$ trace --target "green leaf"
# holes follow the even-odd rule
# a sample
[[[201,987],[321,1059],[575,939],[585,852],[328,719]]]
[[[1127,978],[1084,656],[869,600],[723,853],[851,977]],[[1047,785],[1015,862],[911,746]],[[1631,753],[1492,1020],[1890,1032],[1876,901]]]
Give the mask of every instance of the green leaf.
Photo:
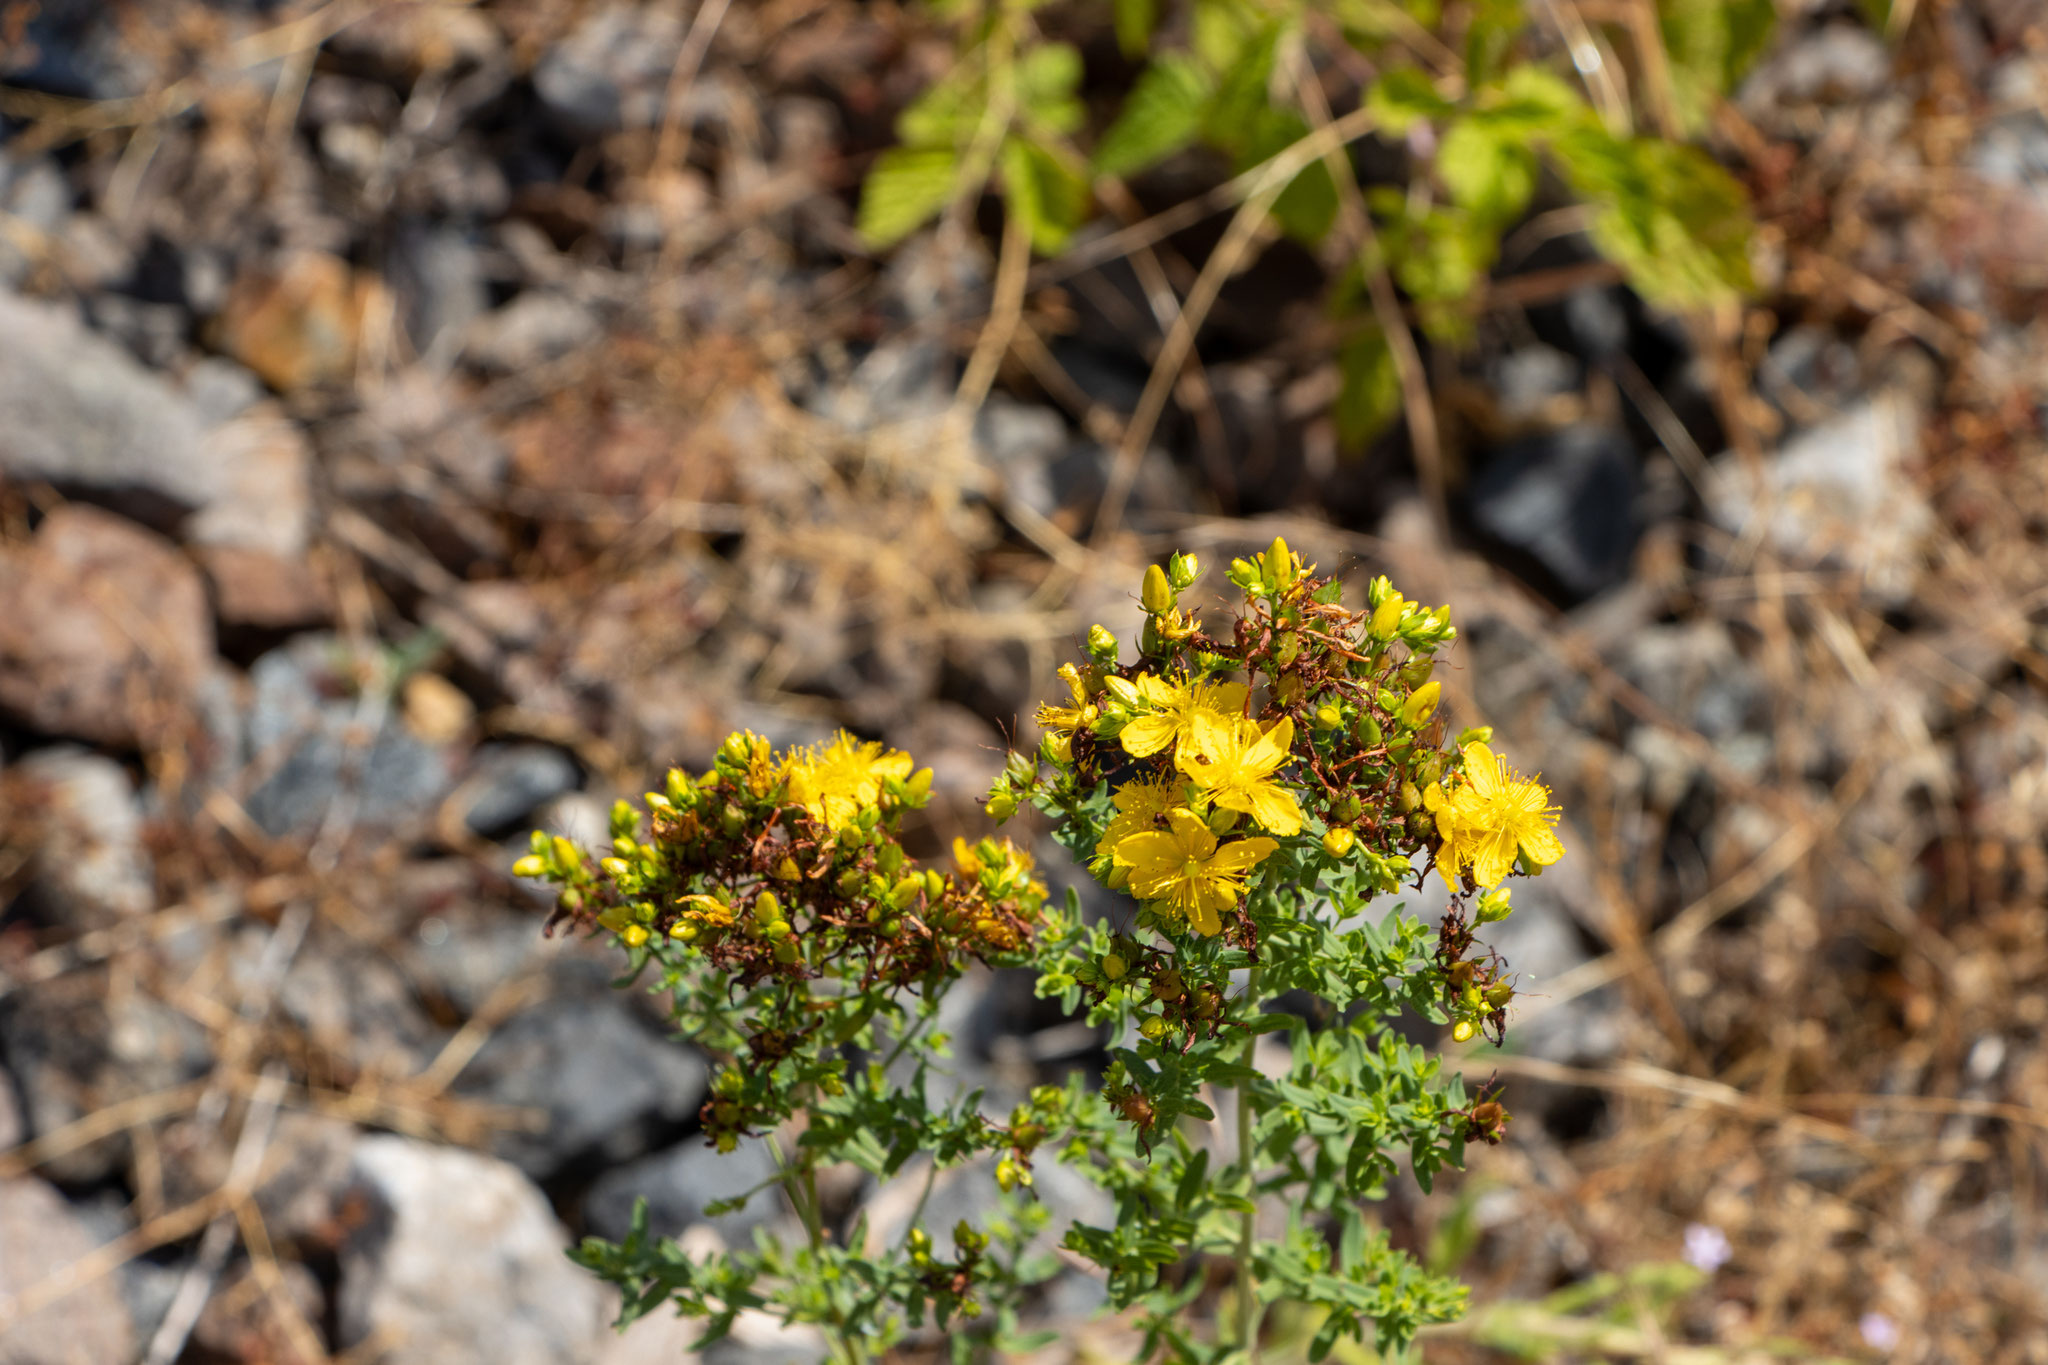
[[[1684,131],[1692,135],[1704,127],[1717,98],[1731,91],[1766,48],[1777,18],[1774,0],[1717,0],[1709,5],[1692,0],[1659,0],[1659,22],[1672,76],[1673,92]]]
[[[1437,152],[1436,169],[1455,203],[1485,220],[1504,225],[1519,216],[1528,204],[1536,186],[1538,166],[1535,156],[1520,139],[1483,116],[1476,115],[1456,122],[1446,133]]]
[[[1006,196],[1028,230],[1034,247],[1044,254],[1057,252],[1086,215],[1089,193],[1088,179],[1057,150],[1015,135],[1004,142],[1001,158]]]
[[[1037,131],[1054,136],[1064,136],[1078,130],[1085,121],[1085,109],[1075,95],[1084,70],[1081,55],[1070,43],[1048,43],[1030,48],[1019,58],[1016,68],[1017,96],[1026,121]]]
[[[1144,56],[1149,48],[1152,34],[1157,22],[1157,0],[1114,0],[1114,24],[1120,50],[1127,57],[1134,59]]]
[[[1168,54],[1154,61],[1138,76],[1115,122],[1106,130],[1093,156],[1097,169],[1105,174],[1123,176],[1145,169],[1192,143],[1201,133],[1206,104],[1215,90],[1214,82],[1198,62],[1183,54]]]
[[[1284,231],[1296,240],[1312,244],[1322,241],[1335,221],[1339,196],[1331,172],[1322,161],[1315,161],[1296,175],[1273,203],[1272,213]],[[1310,134],[1305,118],[1292,110],[1268,108],[1260,111],[1253,121],[1253,133],[1240,158],[1240,169],[1246,169],[1275,155]]]
[[[1415,122],[1447,116],[1456,107],[1441,95],[1428,75],[1418,67],[1404,66],[1388,70],[1370,87],[1365,96],[1365,104],[1385,131],[1391,134],[1404,134]]]
[[[1595,127],[1586,127],[1555,141],[1553,150],[1574,191],[1597,208],[1591,234],[1600,250],[1628,272],[1631,284],[1651,303],[1672,308],[1700,306],[1740,295],[1752,287],[1748,256],[1751,222],[1745,193],[1732,176],[1699,149],[1648,138],[1618,139]]]
[[[1401,411],[1402,399],[1398,370],[1384,334],[1376,326],[1344,345],[1338,356],[1340,387],[1332,412],[1340,442],[1349,449],[1361,449],[1387,427]]]
[[[952,148],[923,148],[903,147],[887,150],[879,156],[865,179],[857,219],[857,231],[872,248],[887,247],[901,240],[941,212],[952,198],[957,156]]]
[[[1225,72],[1236,66],[1244,50],[1268,23],[1267,17],[1254,5],[1243,0],[1195,0],[1191,18],[1191,48],[1212,72]]]
[[[1271,109],[1269,90],[1283,27],[1278,21],[1266,24],[1244,42],[1231,64],[1225,67],[1204,116],[1204,136],[1217,146],[1242,158],[1245,148],[1257,132],[1259,118]]]
[[[904,109],[895,122],[899,139],[907,146],[923,148],[954,147],[969,140],[986,109],[987,89],[978,63],[962,62]]]

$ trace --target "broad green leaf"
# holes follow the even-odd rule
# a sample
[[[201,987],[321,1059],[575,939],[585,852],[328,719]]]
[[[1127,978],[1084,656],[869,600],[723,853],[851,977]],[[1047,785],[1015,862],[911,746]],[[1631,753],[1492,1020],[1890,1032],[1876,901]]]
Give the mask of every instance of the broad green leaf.
[[[907,146],[925,148],[950,147],[962,144],[971,136],[987,105],[987,88],[976,63],[963,61],[903,110],[895,124],[898,137]]]
[[[1482,115],[1473,115],[1450,126],[1437,151],[1436,170],[1456,203],[1484,220],[1504,225],[1522,214],[1535,190],[1538,168],[1536,158],[1518,138]]]
[[[1385,132],[1398,135],[1404,133],[1417,121],[1442,117],[1450,113],[1455,106],[1441,95],[1428,75],[1417,66],[1401,66],[1387,71],[1371,86],[1365,97],[1365,103]]]
[[[1340,26],[1347,41],[1362,51],[1371,53],[1388,40],[1413,33],[1418,28],[1433,29],[1441,18],[1441,5],[1435,0],[1328,0],[1325,6],[1331,18]]]
[[[870,246],[880,248],[895,244],[938,214],[951,199],[957,164],[956,152],[950,147],[932,148],[901,147],[888,150],[879,155],[864,182],[856,228]]]
[[[1191,18],[1191,45],[1194,52],[1211,71],[1222,73],[1236,66],[1245,48],[1267,24],[1267,18],[1258,8],[1244,0],[1195,0]]]
[[[1057,252],[1086,215],[1089,187],[1086,177],[1057,150],[1015,135],[1004,142],[1001,155],[1005,194],[1028,230],[1034,247],[1045,255]]]
[[[1340,388],[1331,414],[1341,443],[1351,450],[1361,449],[1385,430],[1401,412],[1402,399],[1398,370],[1384,334],[1375,326],[1344,345],[1338,356]]]
[[[1114,0],[1114,24],[1120,50],[1126,57],[1134,59],[1143,57],[1149,49],[1152,34],[1157,22],[1157,0]]]
[[[1297,240],[1314,245],[1327,235],[1334,221],[1338,204],[1337,188],[1327,165],[1319,159],[1297,174],[1274,202],[1272,212],[1284,231]],[[1310,129],[1301,115],[1291,110],[1268,108],[1260,111],[1253,120],[1251,136],[1240,156],[1241,170],[1272,157],[1309,134]]]
[[[1269,91],[1283,25],[1271,22],[1242,45],[1234,62],[1224,70],[1204,117],[1204,136],[1211,142],[1243,159],[1243,151],[1258,131],[1259,120],[1271,107]]]
[[[1038,131],[1055,136],[1065,136],[1079,129],[1085,120],[1085,109],[1075,95],[1084,69],[1079,51],[1067,43],[1048,43],[1030,48],[1019,58],[1016,69],[1018,101],[1026,121]]]
[[[1628,272],[1631,284],[1650,302],[1672,308],[1700,306],[1738,295],[1752,287],[1748,256],[1751,221],[1744,192],[1732,176],[1700,150],[1649,138],[1619,139],[1593,126],[1557,139],[1552,148],[1572,188],[1597,209],[1591,231],[1597,247]]]
[[[1669,60],[1675,100],[1685,131],[1693,134],[1703,128],[1717,98],[1731,91],[1766,48],[1777,19],[1774,0],[1717,0],[1713,3],[1699,3],[1695,0],[1659,0],[1660,29]]]
[[[1468,85],[1476,89],[1490,81],[1525,23],[1521,0],[1475,0],[1466,31],[1465,73]]]
[[[1124,176],[1147,168],[1190,144],[1200,135],[1206,102],[1213,92],[1213,82],[1195,59],[1173,53],[1155,60],[1138,76],[1115,122],[1105,131],[1094,156],[1096,168],[1106,174]]]

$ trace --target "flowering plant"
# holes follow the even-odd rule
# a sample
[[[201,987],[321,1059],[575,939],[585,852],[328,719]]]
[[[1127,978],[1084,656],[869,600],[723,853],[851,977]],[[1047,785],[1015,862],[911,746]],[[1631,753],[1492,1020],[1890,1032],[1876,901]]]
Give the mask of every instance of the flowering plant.
[[[1537,872],[1563,854],[1546,788],[1513,773],[1473,728],[1445,747],[1435,655],[1455,637],[1448,608],[1425,609],[1375,578],[1359,611],[1280,540],[1228,569],[1243,607],[1212,626],[1181,604],[1200,574],[1192,555],[1146,570],[1135,659],[1106,628],[1089,631],[1085,660],[1059,669],[1064,698],[1039,710],[1036,755],[1012,754],[987,799],[997,822],[1031,808],[1123,907],[1093,918],[1075,893],[1050,901],[1028,853],[1011,839],[955,840],[951,869],[919,865],[903,851],[903,822],[928,799],[932,775],[903,754],[849,737],[779,755],[759,736],[734,734],[702,777],[674,771],[641,809],[619,802],[606,857],[539,834],[516,870],[560,887],[555,916],[616,936],[635,975],[653,970],[684,1034],[723,1062],[701,1115],[706,1139],[721,1150],[764,1141],[807,1241],[695,1256],[648,1235],[643,1212],[625,1243],[585,1242],[578,1259],[625,1290],[624,1321],[669,1303],[720,1336],[749,1308],[825,1329],[837,1357],[855,1362],[922,1328],[946,1329],[955,1358],[1030,1345],[1019,1326],[1033,1287],[1058,1272],[1034,1170],[1052,1160],[1103,1190],[1115,1217],[1068,1220],[1057,1245],[1102,1274],[1113,1307],[1135,1310],[1147,1359],[1255,1359],[1265,1305],[1284,1300],[1314,1326],[1310,1357],[1370,1333],[1383,1350],[1461,1312],[1465,1290],[1395,1249],[1365,1210],[1405,1171],[1425,1188],[1473,1142],[1498,1143],[1510,1116],[1392,1028],[1403,1010],[1450,1027],[1453,1040],[1502,1039],[1514,985],[1475,931],[1511,912],[1506,877]],[[1033,1088],[1005,1113],[980,1091],[944,1091],[946,1039],[933,1028],[945,990],[975,963],[1032,969],[1039,992],[1098,1030],[1110,1058],[1101,1075]],[[851,1167],[884,1181],[921,1162],[925,1177],[979,1160],[990,1164],[989,1216],[938,1231],[923,1226],[924,1197],[900,1229],[826,1199],[819,1172]],[[1435,867],[1453,891],[1438,928],[1369,904]],[[1203,1260],[1230,1264],[1228,1292],[1205,1300]]]

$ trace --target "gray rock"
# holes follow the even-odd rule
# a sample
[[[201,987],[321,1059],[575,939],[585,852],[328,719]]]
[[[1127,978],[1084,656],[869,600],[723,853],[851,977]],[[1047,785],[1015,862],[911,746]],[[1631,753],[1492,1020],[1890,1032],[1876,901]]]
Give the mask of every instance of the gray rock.
[[[1572,292],[1564,299],[1563,314],[1580,355],[1596,363],[1611,359],[1627,349],[1630,338],[1630,325],[1626,303],[1627,293],[1621,286],[1585,286]]]
[[[490,371],[514,373],[560,358],[593,341],[599,333],[598,323],[583,306],[557,293],[529,291],[497,310],[474,319],[464,331],[463,354],[468,361]]]
[[[675,1238],[691,1227],[705,1222],[729,1246],[748,1246],[755,1228],[768,1226],[786,1217],[788,1210],[779,1186],[760,1190],[741,1209],[707,1218],[705,1210],[712,1203],[740,1195],[773,1178],[778,1170],[763,1141],[746,1140],[734,1152],[723,1154],[695,1139],[679,1146],[616,1169],[602,1176],[586,1197],[583,1214],[591,1231],[613,1241],[621,1240],[629,1233],[635,1201],[647,1199],[650,1231],[658,1237]]]
[[[1485,534],[1538,565],[1568,597],[1580,601],[1625,580],[1639,531],[1635,504],[1640,484],[1634,452],[1624,435],[1607,427],[1581,424],[1517,441],[1493,456],[1474,479],[1468,491],[1474,522]]]
[[[1767,723],[1765,688],[1752,666],[1742,657],[1726,627],[1714,620],[1702,620],[1680,625],[1645,624],[1630,635],[1617,662],[1621,674],[1674,719],[1716,742],[1733,737],[1753,723]]]
[[[124,1305],[89,1286],[10,1323],[0,1338],[0,1365],[129,1365],[136,1357],[135,1331]],[[7,1302],[92,1252],[96,1241],[54,1188],[39,1180],[25,1177],[0,1181],[0,1302]]]
[[[184,1265],[162,1264],[140,1257],[128,1260],[106,1282],[118,1286],[120,1299],[138,1340],[147,1340],[161,1323],[184,1276]],[[135,1225],[129,1200],[118,1189],[103,1189],[69,1206],[70,1212],[95,1246],[105,1246],[132,1231]]]
[[[547,51],[533,72],[534,87],[546,109],[574,131],[593,135],[658,124],[670,76],[683,40],[683,25],[676,11],[666,6],[611,5],[594,13]]]
[[[194,363],[184,374],[184,388],[201,419],[209,425],[220,425],[236,417],[266,397],[261,379],[245,367],[224,357],[207,356]]]
[[[18,482],[48,481],[63,490],[120,500],[163,524],[220,496],[226,473],[208,451],[203,423],[194,407],[171,385],[146,369],[123,347],[86,331],[71,310],[0,293],[0,472]]]
[[[1581,365],[1572,357],[1556,349],[1539,343],[1525,346],[1501,356],[1489,366],[1488,377],[1499,412],[1506,421],[1517,424],[1536,420],[1554,399],[1576,392],[1581,382]]]
[[[1836,21],[1781,46],[1744,81],[1737,93],[1737,104],[1753,118],[1773,114],[1783,105],[1822,102],[1852,103],[1874,94],[1891,76],[1891,57],[1881,37],[1861,25]]]
[[[338,1320],[344,1347],[378,1337],[390,1365],[549,1365],[594,1357],[604,1339],[605,1305],[599,1283],[563,1256],[568,1239],[540,1192],[515,1169],[491,1158],[394,1136],[364,1138],[354,1150],[352,1187],[369,1211],[341,1248]]]
[[[142,840],[143,817],[129,770],[108,757],[72,746],[61,746],[34,752],[15,767],[15,772],[39,785],[47,820],[35,854],[39,908],[55,922],[79,930],[99,929],[148,912],[155,902],[152,862]]]
[[[1708,509],[1719,524],[1737,538],[1749,533],[1753,518],[1768,515],[1764,528],[1776,550],[1799,565],[1840,567],[1861,577],[1865,591],[1880,602],[1902,601],[1918,577],[1922,547],[1934,524],[1932,509],[1904,466],[1918,446],[1920,415],[1914,403],[1901,392],[1889,391],[1794,436],[1758,471],[1730,454],[1715,459],[1707,492]]]
[[[595,1157],[612,1164],[639,1157],[695,1115],[704,1098],[707,1067],[694,1051],[657,1033],[630,1013],[627,1002],[608,994],[555,997],[514,1017],[495,1033],[458,1080],[457,1090],[498,1103],[535,1108],[546,1114],[546,1128],[536,1133],[502,1133],[497,1139],[497,1152],[537,1178],[549,1177],[576,1159]]]
[[[12,1077],[4,1071],[0,1071],[0,1150],[8,1150],[26,1140],[27,1132]]]
[[[392,707],[382,708],[383,721],[371,735],[362,735],[360,722],[381,709],[363,706],[344,689],[345,647],[332,636],[303,636],[259,658],[250,671],[252,696],[247,731],[253,765],[269,774],[245,802],[252,817],[271,835],[316,831],[339,800],[352,800],[355,825],[386,829],[425,819],[453,784],[457,756],[451,749],[426,743],[407,729]]]
[[[459,789],[455,801],[471,831],[487,838],[501,835],[525,824],[540,806],[580,785],[580,769],[564,751],[547,744],[485,745],[477,751],[470,772]]]
[[[488,311],[490,304],[487,284],[478,251],[466,233],[451,227],[415,228],[400,233],[394,249],[393,274],[401,293],[415,350],[428,355],[459,339],[465,328]]]

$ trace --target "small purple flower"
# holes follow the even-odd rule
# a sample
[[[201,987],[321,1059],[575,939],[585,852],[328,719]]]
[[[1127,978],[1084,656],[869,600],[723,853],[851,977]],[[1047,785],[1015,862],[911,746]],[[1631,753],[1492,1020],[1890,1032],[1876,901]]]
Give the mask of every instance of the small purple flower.
[[[1683,1256],[1686,1262],[1702,1272],[1712,1274],[1722,1267],[1732,1256],[1732,1247],[1726,1234],[1716,1226],[1692,1222],[1685,1228]]]
[[[1889,1352],[1897,1347],[1901,1339],[1901,1330],[1898,1324],[1886,1314],[1873,1310],[1863,1314],[1859,1322],[1859,1331],[1864,1342],[1873,1349]]]

